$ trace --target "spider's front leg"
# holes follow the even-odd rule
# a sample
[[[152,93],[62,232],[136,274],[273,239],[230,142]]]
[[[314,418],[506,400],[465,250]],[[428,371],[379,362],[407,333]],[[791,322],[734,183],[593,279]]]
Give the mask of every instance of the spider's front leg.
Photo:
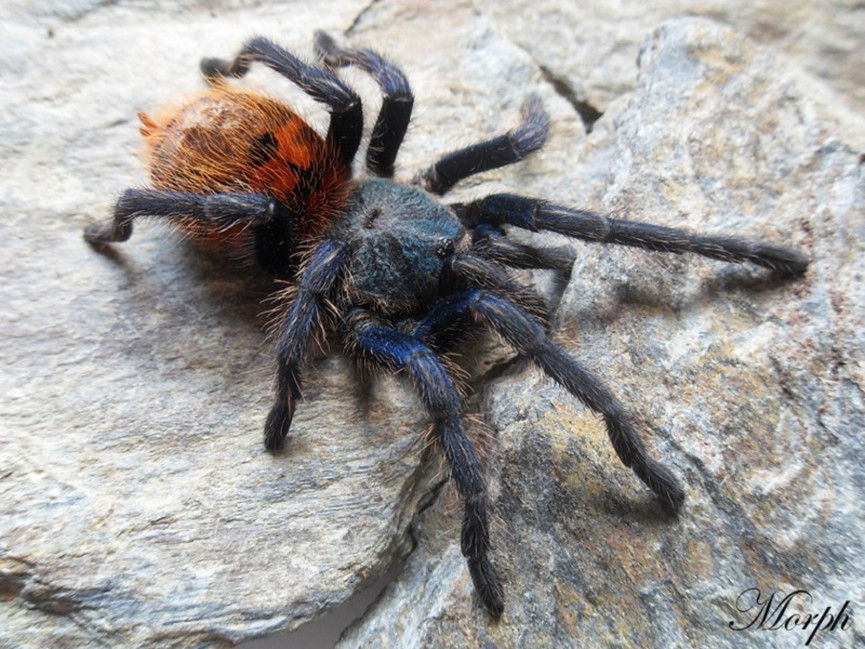
[[[510,277],[507,271],[499,265],[476,254],[468,253],[454,253],[445,259],[440,280],[440,288],[443,295],[467,289],[486,289],[504,296],[522,307],[545,325],[549,325],[549,307],[544,299],[535,291],[524,286]]]
[[[484,224],[507,224],[533,231],[547,230],[592,242],[617,244],[670,253],[692,253],[727,262],[748,262],[792,275],[804,274],[809,262],[807,258],[798,251],[768,243],[723,235],[707,235],[689,232],[681,229],[613,218],[594,212],[553,204],[543,200],[508,194],[498,194],[465,204],[456,204],[451,206],[468,228]]]
[[[272,452],[282,448],[290,427],[296,404],[301,395],[301,373],[309,360],[312,336],[321,329],[321,321],[328,304],[329,297],[333,294],[339,281],[340,272],[347,258],[345,245],[326,239],[317,249],[302,275],[297,293],[290,307],[280,333],[277,345],[277,380],[276,399],[267,418],[265,428],[265,447]]]
[[[349,352],[392,371],[405,370],[433,421],[436,437],[447,461],[452,477],[465,506],[461,537],[461,550],[466,558],[475,588],[485,607],[495,616],[501,615],[504,607],[500,583],[489,557],[490,544],[485,485],[478,458],[466,432],[460,394],[438,358],[426,345],[416,338],[388,326],[367,311],[356,309],[348,315],[347,343]]]
[[[483,322],[497,332],[521,354],[529,358],[588,407],[603,417],[609,438],[621,462],[628,467],[674,512],[684,503],[685,493],[678,480],[667,467],[648,456],[644,443],[635,431],[625,408],[602,382],[551,340],[542,326],[520,307],[493,292],[482,290],[473,290],[452,294],[440,300],[414,329],[413,334],[421,340],[434,339],[439,331],[447,329],[454,320],[463,321],[468,317],[476,322]]]

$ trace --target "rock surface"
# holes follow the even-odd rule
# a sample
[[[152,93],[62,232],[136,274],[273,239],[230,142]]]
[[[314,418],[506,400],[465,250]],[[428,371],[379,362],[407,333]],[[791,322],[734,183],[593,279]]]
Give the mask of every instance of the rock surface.
[[[1,176],[0,313],[0,646],[216,647],[294,627],[327,610],[412,551],[404,571],[341,644],[355,646],[802,646],[805,631],[731,630],[748,622],[736,599],[745,589],[811,591],[811,611],[863,602],[863,360],[865,208],[860,122],[843,104],[862,110],[862,10],[840,2],[831,15],[818,3],[745,5],[703,10],[737,28],[702,19],[662,19],[697,10],[685,2],[642,13],[625,1],[614,12],[589,3],[523,9],[515,3],[331,2],[260,7],[248,2],[117,4],[54,1],[6,3],[0,24],[0,166]],[[495,623],[478,608],[458,545],[460,508],[450,487],[438,496],[436,463],[425,462],[418,434],[427,422],[406,385],[386,378],[364,387],[338,355],[322,359],[310,379],[288,453],[274,458],[261,449],[260,433],[270,397],[270,355],[259,315],[270,283],[191,249],[155,226],[143,227],[112,255],[100,256],[80,240],[81,227],[107,213],[121,189],[145,182],[134,116],[196,89],[199,57],[230,54],[248,34],[264,32],[302,50],[316,27],[375,45],[406,67],[417,97],[416,116],[401,154],[399,174],[408,178],[438,153],[509,128],[527,91],[542,96],[554,122],[549,147],[519,166],[473,178],[455,189],[456,198],[512,190],[664,224],[743,233],[802,248],[814,261],[804,280],[785,281],[753,268],[574,243],[579,258],[556,315],[558,339],[608,382],[637,415],[650,446],[687,484],[689,501],[678,519],[667,518],[639,482],[618,464],[597,419],[536,370],[493,353],[485,359],[497,377],[473,399],[489,423],[488,472],[495,509],[495,556],[506,583],[506,615]],[[855,646],[865,632],[856,624],[820,635],[824,646]],[[375,85],[350,70],[347,76],[375,106]],[[264,70],[250,80],[293,93]],[[324,117],[307,101],[313,121]]]
[[[755,47],[724,27],[700,18],[666,21],[643,46],[635,89],[614,103],[589,137],[565,154],[547,150],[545,181],[563,183],[546,191],[560,197],[579,185],[581,202],[629,217],[710,230],[734,230],[807,249],[815,262],[803,281],[781,281],[751,268],[583,245],[559,310],[560,336],[588,366],[595,368],[637,412],[655,452],[670,462],[688,486],[688,504],[677,520],[667,520],[639,483],[618,464],[598,420],[533,368],[509,372],[487,389],[484,410],[497,433],[490,464],[500,521],[496,555],[509,587],[503,621],[461,615],[472,600],[470,583],[460,565],[452,512],[433,507],[422,518],[419,547],[383,598],[345,638],[342,647],[497,646],[634,646],[801,646],[808,632],[736,630],[756,615],[738,612],[740,593],[756,586],[766,597],[774,591],[810,590],[815,609],[864,601],[858,566],[862,557],[862,328],[863,177],[861,158],[844,146],[812,105],[796,75],[772,53]],[[862,640],[862,627],[855,625],[824,640],[831,646],[853,646]],[[568,158],[586,166],[567,178]]]

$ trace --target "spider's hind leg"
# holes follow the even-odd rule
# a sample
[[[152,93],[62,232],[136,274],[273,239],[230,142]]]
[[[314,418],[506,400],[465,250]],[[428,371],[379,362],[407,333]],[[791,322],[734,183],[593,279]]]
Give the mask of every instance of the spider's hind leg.
[[[314,99],[328,106],[331,116],[331,120],[326,141],[338,150],[343,164],[350,165],[361,141],[363,124],[362,102],[356,93],[344,83],[330,70],[304,62],[296,56],[266,38],[258,36],[248,40],[233,60],[213,58],[203,59],[200,64],[203,75],[210,84],[221,83],[224,77],[241,77],[246,74],[252,62],[260,62],[290,80]]]
[[[531,94],[523,104],[521,111],[521,123],[503,135],[448,153],[418,175],[416,182],[434,194],[443,195],[458,182],[472,175],[518,162],[542,147],[546,140],[549,128],[549,118],[543,107],[540,98]]]
[[[318,247],[301,275],[298,289],[281,328],[276,348],[277,354],[276,397],[265,424],[265,447],[272,452],[282,449],[290,428],[297,403],[301,397],[301,377],[311,355],[311,344],[315,334],[323,328],[321,324],[329,305],[329,300],[340,284],[342,269],[347,257],[346,247],[337,241],[325,240]]]
[[[145,189],[127,189],[116,202],[112,219],[90,224],[85,228],[84,239],[93,244],[101,244],[126,241],[131,237],[134,220],[144,217],[165,219],[172,222],[190,221],[211,227],[219,228],[246,223],[254,225],[262,225],[272,221],[278,209],[275,201],[264,194],[246,193],[199,194],[187,192]]]
[[[339,67],[354,65],[373,76],[384,94],[383,102],[371,135],[367,151],[367,168],[373,173],[382,177],[392,177],[394,173],[394,164],[397,153],[404,137],[411,117],[414,99],[409,83],[404,73],[395,65],[385,59],[376,52],[368,49],[346,49],[339,47],[333,39],[323,31],[317,31],[315,35],[315,48],[323,62],[330,67]]]

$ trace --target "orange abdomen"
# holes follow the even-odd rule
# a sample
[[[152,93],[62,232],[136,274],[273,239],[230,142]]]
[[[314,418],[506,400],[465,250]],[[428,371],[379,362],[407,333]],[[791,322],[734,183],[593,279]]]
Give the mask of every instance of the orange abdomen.
[[[148,147],[151,181],[155,189],[182,191],[197,193],[256,192],[275,197],[294,217],[295,236],[302,239],[316,236],[339,211],[345,199],[345,188],[350,172],[316,132],[284,103],[247,91],[220,86],[211,89],[179,109],[153,119],[140,114]],[[196,238],[225,239],[243,229],[239,226],[228,231],[199,223],[194,228],[188,223],[180,223],[181,227]]]

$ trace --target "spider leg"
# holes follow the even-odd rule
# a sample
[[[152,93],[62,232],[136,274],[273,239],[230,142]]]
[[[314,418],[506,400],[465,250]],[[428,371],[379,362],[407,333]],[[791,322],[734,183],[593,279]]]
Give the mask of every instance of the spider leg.
[[[595,212],[571,208],[536,199],[509,194],[496,194],[477,201],[451,206],[464,223],[471,227],[483,223],[508,224],[533,231],[548,230],[592,242],[610,243],[678,254],[688,252],[728,262],[748,262],[793,275],[805,273],[809,260],[798,251],[768,243],[729,236],[705,235],[670,227],[613,218]]]
[[[325,240],[316,250],[301,277],[298,289],[281,329],[276,347],[277,353],[276,398],[267,418],[265,428],[265,447],[272,452],[282,448],[289,430],[297,402],[301,396],[301,374],[309,360],[311,341],[315,333],[321,329],[322,317],[329,304],[328,300],[338,283],[340,272],[347,256],[345,246],[334,241]]]
[[[276,202],[265,194],[247,193],[200,194],[186,192],[145,189],[127,189],[116,202],[112,219],[88,225],[84,231],[84,237],[89,243],[98,244],[126,241],[131,237],[134,219],[145,217],[164,218],[170,220],[193,219],[219,227],[225,227],[239,223],[263,224],[272,220],[277,209]]]
[[[427,169],[420,173],[416,181],[429,191],[438,195],[444,194],[459,181],[472,175],[514,163],[523,159],[531,153],[541,148],[546,140],[549,127],[549,119],[539,98],[532,94],[525,101],[521,110],[522,121],[517,127],[500,136],[448,153]]]
[[[489,223],[481,223],[472,231],[472,251],[480,256],[513,268],[530,269],[549,269],[561,271],[569,271],[575,259],[575,255],[572,249],[566,246],[548,247],[538,247],[521,244],[508,239],[503,231],[498,227]]]
[[[645,445],[632,426],[625,408],[596,376],[584,368],[548,337],[543,327],[517,305],[490,291],[473,290],[453,294],[440,300],[416,326],[413,333],[420,341],[434,337],[437,331],[448,327],[453,319],[464,321],[467,314],[476,322],[482,322],[497,332],[521,354],[529,358],[588,407],[603,417],[609,438],[621,462],[632,470],[671,510],[677,510],[684,501],[685,493],[677,479],[667,467],[648,456]]]
[[[248,224],[254,228],[256,257],[263,268],[276,272],[281,271],[290,258],[285,251],[290,249],[292,238],[292,220],[275,200],[263,194],[253,193],[232,193],[206,194],[148,189],[127,189],[116,202],[112,219],[90,224],[84,229],[84,238],[91,244],[98,245],[129,240],[132,233],[134,221],[139,218],[160,218],[176,223],[197,223],[213,228],[226,228],[240,224]]]
[[[408,80],[401,70],[374,51],[367,49],[341,49],[330,36],[322,31],[316,31],[314,41],[315,49],[325,64],[331,67],[341,67],[349,65],[355,65],[374,77],[384,94],[383,102],[371,135],[367,151],[367,168],[376,175],[391,178],[394,174],[394,162],[410,121],[414,99]]]
[[[200,65],[203,75],[211,84],[218,83],[225,77],[243,77],[253,61],[262,63],[293,82],[314,99],[329,106],[331,120],[326,142],[337,148],[344,164],[350,165],[359,146],[362,134],[363,118],[362,104],[360,98],[330,70],[303,62],[296,56],[264,37],[255,37],[247,41],[233,61],[214,58],[203,59]]]
[[[467,561],[474,585],[485,607],[495,616],[501,615],[504,607],[501,588],[494,568],[488,556],[490,546],[484,481],[479,461],[465,429],[460,394],[438,358],[428,347],[415,337],[398,331],[365,311],[357,309],[348,317],[349,329],[347,339],[350,352],[392,371],[406,370],[421,400],[433,419],[434,429],[457,489],[464,503],[464,518],[461,533],[461,550]]]
[[[471,253],[456,253],[449,256],[444,260],[440,282],[441,294],[447,294],[469,289],[486,289],[502,295],[514,302],[543,322],[546,327],[549,323],[549,308],[545,300],[535,291],[512,279],[506,270],[492,261]]]

